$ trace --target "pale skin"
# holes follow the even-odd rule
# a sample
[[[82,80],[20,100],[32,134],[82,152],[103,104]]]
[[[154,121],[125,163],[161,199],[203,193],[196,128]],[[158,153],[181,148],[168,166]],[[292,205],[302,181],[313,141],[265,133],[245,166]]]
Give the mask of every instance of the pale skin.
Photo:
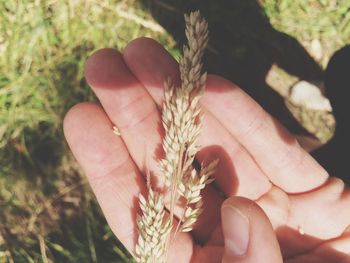
[[[204,116],[202,133],[198,142],[203,149],[197,156],[198,161],[206,161],[222,157],[215,175],[215,182],[204,190],[205,209],[193,232],[180,234],[172,245],[169,256],[169,262],[211,262],[272,262],[304,263],[315,262],[350,262],[350,191],[339,178],[332,177],[306,152],[301,148],[292,135],[237,86],[218,76],[208,75],[207,89],[201,100],[201,106]],[[112,230],[129,251],[133,253],[137,236],[136,217],[139,212],[137,197],[140,192],[146,194],[145,165],[152,174],[160,174],[156,159],[162,156],[160,146],[164,132],[161,125],[161,108],[163,96],[163,81],[169,77],[179,84],[178,64],[155,40],[143,38],[132,41],[122,53],[112,49],[105,49],[95,52],[86,62],[85,75],[87,81],[102,104],[81,103],[73,107],[67,114],[64,121],[65,135],[73,153],[83,169]],[[246,217],[249,223],[248,246],[241,256],[227,252],[229,244],[226,238],[229,232],[238,233],[237,225],[231,223],[225,215],[226,207],[233,207]],[[121,135],[117,136],[112,130],[114,125],[118,127]]]

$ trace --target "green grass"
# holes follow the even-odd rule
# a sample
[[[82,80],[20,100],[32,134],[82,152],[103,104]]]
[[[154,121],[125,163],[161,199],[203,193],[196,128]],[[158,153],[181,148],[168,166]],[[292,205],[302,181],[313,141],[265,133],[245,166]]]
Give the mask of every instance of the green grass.
[[[130,257],[109,229],[97,204],[77,165],[70,154],[62,134],[62,119],[66,111],[77,102],[96,99],[83,80],[83,66],[86,59],[94,50],[104,47],[124,48],[130,40],[140,36],[148,36],[157,39],[176,57],[179,53],[176,43],[168,33],[162,31],[145,8],[137,1],[132,0],[116,1],[86,1],[82,0],[70,1],[29,0],[15,1],[0,0],[0,262],[131,262]],[[308,44],[314,39],[320,39],[325,54],[320,62],[324,66],[334,51],[350,41],[350,1],[320,0],[259,0],[273,27],[294,37],[308,48]],[[246,0],[235,1],[243,6]],[[161,5],[161,1],[154,2]]]

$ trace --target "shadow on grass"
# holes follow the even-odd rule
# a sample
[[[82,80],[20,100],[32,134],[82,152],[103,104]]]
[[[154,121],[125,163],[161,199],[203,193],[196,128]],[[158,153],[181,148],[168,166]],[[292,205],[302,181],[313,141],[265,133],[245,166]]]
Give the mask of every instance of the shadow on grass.
[[[305,80],[320,80],[323,74],[322,70],[295,38],[277,31],[272,27],[257,0],[236,0],[230,1],[220,0],[216,1],[204,0],[181,0],[177,1],[165,0],[141,0],[145,7],[149,9],[157,21],[174,37],[179,47],[185,43],[184,24],[183,14],[195,10],[199,10],[209,23],[210,37],[209,47],[206,53],[205,67],[209,73],[218,74],[237,84],[256,100],[269,112],[278,119],[293,132],[305,133],[304,129],[296,122],[284,105],[283,99],[266,83],[265,78],[272,64],[276,64],[287,72]]]
[[[348,185],[350,182],[349,163],[350,159],[347,153],[350,148],[350,141],[349,137],[350,129],[349,114],[348,116],[349,108],[349,100],[348,93],[350,77],[349,78],[350,58],[350,45],[348,45],[335,52],[335,53],[330,60],[325,73],[325,81],[326,93],[329,98],[332,105],[333,111],[337,124],[335,133],[332,139],[324,146],[314,152],[313,155],[326,169],[332,176],[336,176],[342,178]]]

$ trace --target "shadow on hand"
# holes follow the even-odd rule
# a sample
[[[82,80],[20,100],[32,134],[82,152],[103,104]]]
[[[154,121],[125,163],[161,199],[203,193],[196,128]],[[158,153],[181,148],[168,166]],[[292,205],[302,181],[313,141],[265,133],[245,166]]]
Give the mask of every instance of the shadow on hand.
[[[236,194],[239,183],[236,170],[234,166],[233,161],[230,156],[222,146],[216,145],[211,145],[213,146],[208,146],[201,149],[197,156],[197,157],[204,165],[208,165],[210,163],[215,160],[220,160],[214,174],[215,181],[213,182],[214,186],[218,189],[219,192],[225,193],[229,193],[232,195]],[[200,167],[199,163],[194,166]],[[222,186],[219,190],[218,185]]]
[[[350,182],[350,174],[348,170],[349,161],[350,161],[349,155],[347,152],[350,148],[350,141],[349,137],[350,131],[350,123],[348,114],[349,112],[349,99],[348,94],[350,78],[350,44],[337,51],[331,59],[327,67],[325,75],[325,81],[326,93],[331,102],[337,125],[335,133],[332,139],[323,147],[313,153],[313,156],[334,176],[340,177],[349,184]]]
[[[286,226],[283,226],[276,229],[278,239],[282,252],[283,258],[287,259],[287,262],[293,263],[302,262],[317,262],[321,263],[326,262],[347,262],[349,259],[349,255],[338,251],[331,247],[323,244],[321,244],[325,241],[305,234],[300,234],[300,232]]]
[[[216,1],[204,0],[181,0],[177,1],[165,0],[141,0],[145,7],[149,9],[155,18],[175,39],[180,48],[185,42],[183,13],[199,9],[209,23],[210,37],[209,46],[205,60],[205,67],[209,73],[218,74],[237,84],[256,100],[271,114],[276,117],[290,130],[295,133],[305,133],[305,131],[291,115],[285,106],[283,100],[265,81],[266,75],[274,63],[289,73],[305,80],[320,80],[323,74],[322,70],[301,45],[293,37],[277,31],[273,28],[256,0],[236,0],[228,1],[220,0]]]

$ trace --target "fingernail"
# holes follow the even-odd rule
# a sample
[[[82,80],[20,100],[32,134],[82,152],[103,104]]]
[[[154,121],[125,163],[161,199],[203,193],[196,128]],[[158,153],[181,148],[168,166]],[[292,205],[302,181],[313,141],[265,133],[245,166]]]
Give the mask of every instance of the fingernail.
[[[222,218],[223,230],[225,242],[225,249],[228,256],[241,256],[246,254],[248,248],[249,240],[249,219],[238,209],[231,205],[229,205],[222,208]]]

